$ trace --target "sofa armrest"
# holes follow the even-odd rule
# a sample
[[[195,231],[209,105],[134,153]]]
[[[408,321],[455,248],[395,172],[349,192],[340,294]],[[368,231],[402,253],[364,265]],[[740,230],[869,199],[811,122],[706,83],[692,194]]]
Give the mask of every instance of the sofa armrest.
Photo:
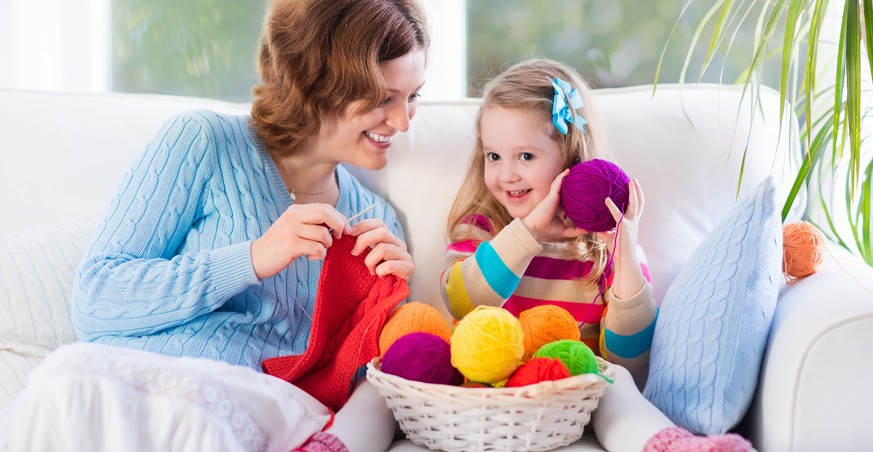
[[[868,359],[873,342],[873,269],[835,244],[829,241],[826,259],[816,273],[784,288],[780,294],[763,361],[756,395],[746,419],[750,437],[760,451],[873,450],[873,438],[869,425],[870,411],[873,406],[873,387],[869,383],[873,370],[873,360]]]

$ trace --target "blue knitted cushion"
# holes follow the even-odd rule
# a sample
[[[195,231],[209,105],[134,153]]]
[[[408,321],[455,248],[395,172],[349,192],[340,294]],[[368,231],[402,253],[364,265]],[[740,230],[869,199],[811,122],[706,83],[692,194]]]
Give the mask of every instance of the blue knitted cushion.
[[[781,222],[775,203],[775,188],[772,178],[768,177],[754,189],[750,196],[735,206],[701,243],[680,271],[665,295],[655,329],[650,358],[650,369],[644,395],[676,424],[693,432],[710,435],[724,433],[739,422],[748,408],[755,391],[761,361],[774,312],[781,280],[782,242]]]

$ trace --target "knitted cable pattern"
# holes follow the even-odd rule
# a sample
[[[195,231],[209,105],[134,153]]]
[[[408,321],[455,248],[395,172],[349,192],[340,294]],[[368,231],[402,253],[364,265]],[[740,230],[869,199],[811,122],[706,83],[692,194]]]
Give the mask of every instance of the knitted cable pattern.
[[[79,339],[175,356],[206,357],[259,370],[265,358],[303,353],[308,341],[321,262],[298,258],[285,271],[259,282],[251,266],[250,242],[261,236],[292,203],[274,164],[248,124],[249,116],[230,116],[202,110],[181,114],[168,121],[128,171],[78,270],[73,290],[72,320]],[[361,185],[342,165],[336,169],[340,190],[337,210],[347,217],[378,201],[382,203],[365,217],[382,219],[391,231],[402,239],[403,233],[394,210],[378,196]]]

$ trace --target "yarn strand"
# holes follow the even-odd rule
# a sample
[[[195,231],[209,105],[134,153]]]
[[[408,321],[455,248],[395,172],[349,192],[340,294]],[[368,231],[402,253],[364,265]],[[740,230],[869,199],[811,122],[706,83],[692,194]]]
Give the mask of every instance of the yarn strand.
[[[592,312],[597,299],[599,297],[604,293],[606,286],[604,274],[601,274],[600,280],[598,284],[600,287],[598,294],[593,298],[591,303],[590,303],[588,312],[583,320],[581,321],[580,328],[587,323]],[[619,234],[619,229],[624,218],[624,212],[622,212],[621,216],[616,225],[616,230],[614,239],[613,249],[604,268],[604,273],[607,269],[611,269],[614,261],[614,257],[617,247],[617,241]]]

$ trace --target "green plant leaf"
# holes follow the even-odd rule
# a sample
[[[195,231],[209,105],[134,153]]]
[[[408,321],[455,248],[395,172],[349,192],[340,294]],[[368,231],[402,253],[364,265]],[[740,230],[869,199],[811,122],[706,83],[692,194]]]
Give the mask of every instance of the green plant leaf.
[[[780,96],[780,123],[784,122],[784,111],[786,104],[786,97],[790,91],[788,88],[788,78],[791,70],[795,46],[796,48],[795,35],[799,27],[800,13],[806,2],[805,0],[791,0],[789,4],[784,33],[782,49],[782,60],[779,90]]]
[[[655,73],[652,96],[655,94],[660,77],[661,70],[668,46],[674,35],[681,20],[694,0],[688,0],[683,7],[669,35],[659,58]]]
[[[849,127],[850,149],[850,176],[851,182],[850,195],[853,197],[858,186],[860,169],[860,147],[861,117],[860,113],[861,79],[860,75],[861,57],[860,11],[858,1],[848,0],[846,4],[846,13],[844,17],[846,24],[846,66],[847,90],[847,120]]]
[[[804,76],[804,109],[806,118],[812,118],[812,107],[815,96],[815,86],[819,45],[818,46],[821,27],[821,18],[825,11],[824,6],[826,2],[822,0],[817,0],[811,14],[806,62],[806,68]],[[812,134],[813,121],[808,120],[804,122],[807,130],[807,139],[809,140]],[[807,141],[807,149],[811,145],[810,141]]]
[[[864,21],[866,44],[866,47],[870,74],[873,75],[873,0],[863,0],[864,11],[863,15]]]

